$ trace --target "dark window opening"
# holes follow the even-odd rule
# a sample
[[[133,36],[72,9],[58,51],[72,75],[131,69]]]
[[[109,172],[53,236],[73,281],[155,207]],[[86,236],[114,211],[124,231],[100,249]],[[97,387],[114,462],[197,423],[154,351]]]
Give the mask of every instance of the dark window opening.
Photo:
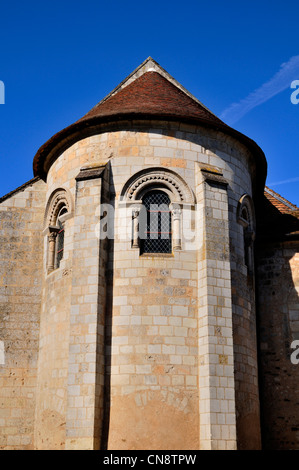
[[[64,242],[65,234],[64,223],[60,219],[61,216],[67,213],[67,211],[66,207],[63,207],[60,211],[58,216],[57,219],[57,225],[59,228],[59,230],[57,234],[56,247],[56,267],[59,268],[61,260],[63,259],[64,251]]]
[[[246,267],[248,268],[249,266],[249,248],[250,250],[248,243],[248,235],[246,229],[243,229],[243,235],[244,257],[244,262]]]
[[[147,193],[143,199],[143,209],[140,220],[140,242],[141,254],[146,253],[171,253],[172,249],[172,239],[171,216],[171,212],[169,208],[170,200],[167,194],[158,190]]]
[[[59,220],[58,225],[60,229],[58,232],[57,237],[57,267],[59,267],[60,263],[60,262],[63,258],[64,246],[64,229],[63,225]]]

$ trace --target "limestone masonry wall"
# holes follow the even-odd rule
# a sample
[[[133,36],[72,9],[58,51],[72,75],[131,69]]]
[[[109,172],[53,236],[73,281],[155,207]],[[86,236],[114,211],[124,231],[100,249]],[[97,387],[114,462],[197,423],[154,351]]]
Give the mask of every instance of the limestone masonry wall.
[[[0,449],[33,449],[34,418],[36,395],[37,367],[39,344],[39,326],[41,302],[42,261],[43,251],[41,233],[43,229],[43,222],[45,203],[45,183],[41,181],[34,181],[21,190],[14,193],[0,204],[0,342],[1,346],[0,363]]]
[[[291,360],[291,355],[298,350],[298,342],[296,348],[292,347],[293,341],[299,340],[299,247],[298,242],[279,243],[266,246],[261,246],[258,255],[258,275],[259,287],[258,304],[260,364],[262,424],[263,434],[263,445],[265,449],[279,449],[283,450],[298,449],[299,425],[298,419],[299,397],[299,364]]]
[[[172,256],[151,257],[139,255],[139,250],[131,249],[131,239],[122,240],[116,237],[110,244],[108,271],[109,299],[106,314],[106,353],[108,389],[106,393],[106,407],[109,411],[106,421],[106,435],[108,448],[149,448],[163,446],[169,448],[198,448],[200,419],[198,404],[198,294],[198,255],[196,251],[183,249]],[[114,230],[120,234],[123,221],[119,215],[119,197],[125,182],[134,174],[147,167],[161,167],[173,170],[195,191],[195,166],[198,162],[219,168],[228,182],[226,207],[216,191],[209,206],[220,222],[226,210],[229,227],[229,235],[238,257],[230,259],[227,245],[227,259],[236,273],[244,272],[243,236],[242,229],[236,222],[236,210],[239,199],[246,192],[252,195],[250,156],[230,139],[193,126],[154,124],[150,130],[139,125],[136,129],[103,133],[82,140],[68,149],[52,164],[48,176],[48,195],[58,186],[68,188],[75,198],[75,178],[83,164],[101,164],[109,162],[111,167],[110,191],[115,209]],[[225,413],[234,411],[225,399],[225,386],[221,397],[219,389],[217,405],[218,415],[213,429],[215,438],[234,442],[235,434],[230,434],[229,427],[233,422],[226,422]],[[220,312],[223,308],[222,299],[225,290],[229,289],[230,280],[226,277],[219,260],[219,282],[212,288]],[[256,366],[245,375],[256,386]],[[255,352],[251,350],[253,364],[256,358]],[[218,326],[219,337],[223,334],[222,327]],[[252,325],[247,327],[252,335]],[[217,359],[223,361],[223,353]],[[257,400],[257,392],[252,394]],[[244,361],[235,359],[243,365]]]
[[[248,275],[244,259],[243,229],[237,222],[237,207],[242,194],[253,195],[252,181],[256,175],[251,155],[242,145],[222,133],[184,124],[140,121],[119,123],[109,132],[99,127],[97,134],[83,139],[69,147],[51,164],[46,183],[35,183],[35,191],[26,188],[24,207],[14,207],[16,197],[1,205],[4,242],[1,247],[3,273],[0,277],[1,298],[4,303],[4,325],[5,364],[0,365],[2,402],[6,414],[0,422],[4,427],[3,446],[61,449],[92,448],[125,449],[232,449],[246,445],[246,428],[258,437],[247,445],[259,446],[258,404],[254,298],[249,294]],[[175,173],[192,192],[195,202],[191,208],[192,220],[187,225],[195,237],[191,243],[182,236],[181,250],[155,256],[141,255],[138,248],[132,247],[132,211],[123,216],[121,196],[125,184],[133,174],[146,169],[161,168]],[[64,257],[58,269],[47,273],[48,237],[44,221],[47,202],[57,189],[65,190],[72,202],[72,212],[66,220]],[[99,240],[100,208],[104,201],[112,206],[114,236],[107,241]],[[92,169],[106,168],[90,177],[76,178],[86,164]],[[17,374],[15,384],[30,380],[30,388],[18,387],[8,380],[11,373]],[[28,290],[31,296],[20,300],[24,310],[19,313],[20,287]],[[203,164],[209,174],[217,174],[216,183],[202,176]],[[19,260],[8,273],[8,264],[12,254]],[[15,424],[20,416],[27,419],[25,428]],[[17,325],[21,334],[13,345],[5,341],[16,337]],[[25,336],[31,338],[31,343],[18,343]],[[16,347],[24,348],[24,352],[18,357]],[[242,418],[237,427],[236,414]],[[8,255],[7,244],[12,247]]]

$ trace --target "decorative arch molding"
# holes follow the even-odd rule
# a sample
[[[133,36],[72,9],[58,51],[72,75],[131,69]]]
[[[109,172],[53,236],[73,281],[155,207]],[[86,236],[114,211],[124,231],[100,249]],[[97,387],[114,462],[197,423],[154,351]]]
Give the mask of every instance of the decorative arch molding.
[[[169,207],[171,212],[172,228],[172,246],[174,251],[182,249],[182,209],[193,209],[195,205],[195,198],[192,191],[182,177],[171,170],[159,167],[149,167],[138,172],[131,177],[125,184],[120,195],[120,206],[123,206],[132,208],[132,220],[133,224],[132,233],[132,248],[140,249],[140,241],[139,234],[140,224],[139,224],[143,206],[143,199],[146,194],[154,190],[159,190],[166,193],[169,197],[170,203]]]
[[[62,207],[66,207],[67,211],[67,216],[65,216],[65,220],[72,217],[74,212],[73,205],[73,199],[71,194],[69,190],[62,188],[56,188],[52,193],[49,198],[46,206],[44,222],[44,226],[46,229],[50,226],[55,226],[58,214]]]
[[[238,203],[237,210],[237,219],[238,223],[242,225],[244,228],[248,228],[248,227],[253,231],[255,232],[256,227],[254,206],[252,198],[247,194],[243,194]]]
[[[53,191],[48,200],[45,213],[44,222],[44,235],[47,235],[48,240],[47,247],[47,273],[49,274],[57,268],[60,267],[60,262],[63,258],[64,249],[65,221],[72,217],[74,212],[73,207],[73,200],[69,191],[63,188],[58,188]]]
[[[140,201],[145,193],[150,189],[163,189],[168,193],[172,203],[195,205],[195,199],[193,193],[183,178],[171,170],[158,167],[149,167],[151,168],[144,169],[134,175],[128,180],[124,186],[119,199],[123,202],[133,202]]]

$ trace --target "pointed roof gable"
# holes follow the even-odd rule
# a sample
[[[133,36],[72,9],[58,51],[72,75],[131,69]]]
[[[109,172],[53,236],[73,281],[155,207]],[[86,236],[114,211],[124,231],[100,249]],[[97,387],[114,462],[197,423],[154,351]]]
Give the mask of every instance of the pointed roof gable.
[[[263,152],[255,142],[239,132],[228,126],[197,99],[150,57],[149,57],[111,92],[86,114],[76,122],[56,134],[45,143],[38,151],[34,158],[33,163],[34,176],[39,176],[44,180],[51,164],[63,151],[77,141],[95,133],[100,126],[111,126],[120,121],[137,120],[154,120],[177,121],[208,127],[231,136],[246,146],[254,154],[257,164],[257,185],[263,192],[266,174],[266,160]]]
[[[150,71],[137,78],[136,80],[107,99],[100,103],[84,116],[80,121],[94,117],[117,116],[128,114],[136,114],[141,115],[154,116],[158,115],[168,117],[189,117],[206,120],[217,123],[223,122],[197,102],[183,92],[165,78],[155,71]]]
[[[97,116],[101,117],[125,114],[138,114],[186,117],[192,117],[225,124],[218,118],[206,107],[190,93],[155,61],[150,57],[144,62],[117,87],[77,122]]]

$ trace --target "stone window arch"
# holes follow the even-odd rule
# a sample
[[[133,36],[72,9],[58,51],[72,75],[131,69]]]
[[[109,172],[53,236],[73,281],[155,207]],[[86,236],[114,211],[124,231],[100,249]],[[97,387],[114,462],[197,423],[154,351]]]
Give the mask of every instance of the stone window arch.
[[[64,255],[65,227],[66,221],[73,215],[72,200],[71,195],[65,189],[59,188],[52,193],[47,204],[45,216],[45,233],[47,236],[47,274],[59,268]]]
[[[160,168],[149,168],[141,171],[132,176],[124,186],[120,196],[120,203],[132,208],[132,218],[133,222],[132,237],[132,248],[136,248],[140,249],[140,254],[147,253],[169,253],[182,249],[182,208],[192,208],[195,204],[194,195],[184,180],[177,174],[171,170]],[[153,220],[156,216],[157,225],[151,230],[149,224],[149,214],[153,214]],[[147,205],[152,203],[158,205],[164,204],[166,207],[154,207],[151,212]],[[150,241],[148,232],[152,232],[152,242]],[[162,240],[166,240],[167,231],[170,238],[167,242]],[[167,225],[163,230],[163,224]],[[166,214],[162,219],[162,214]]]
[[[254,248],[253,248],[255,237],[255,216],[254,207],[252,199],[248,194],[244,194],[240,199],[238,204],[237,213],[237,218],[238,222],[243,228],[243,238],[244,260],[244,264],[247,266],[248,274],[252,275],[254,271]]]

